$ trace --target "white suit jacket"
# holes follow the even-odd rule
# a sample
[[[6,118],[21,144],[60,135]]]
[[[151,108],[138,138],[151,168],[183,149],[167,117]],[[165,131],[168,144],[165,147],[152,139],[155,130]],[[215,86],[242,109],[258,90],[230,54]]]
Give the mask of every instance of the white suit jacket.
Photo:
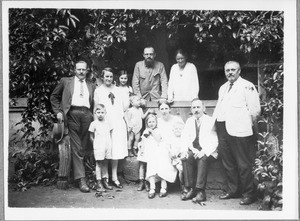
[[[229,86],[229,82],[227,82],[220,87],[219,92],[219,96],[218,100],[213,116],[214,119],[217,119],[220,113],[221,112],[225,113],[225,124],[227,132],[232,136],[241,137],[251,136],[253,133],[252,127],[253,125],[253,119],[259,115],[261,110],[259,98],[259,95],[254,85],[250,82],[246,80],[241,77],[239,77],[236,81],[232,87],[232,88],[228,93]],[[223,105],[220,104],[224,101]]]
[[[204,114],[201,118],[201,122],[199,134],[199,143],[202,149],[206,156],[208,156],[212,155],[213,157],[217,158],[217,152],[216,152],[218,145],[218,139],[215,128],[214,123],[215,123],[212,117],[209,116]],[[196,118],[193,116],[189,118],[188,118],[185,125],[182,135],[182,151],[187,151],[190,146],[191,148],[196,137],[196,133],[195,122]]]

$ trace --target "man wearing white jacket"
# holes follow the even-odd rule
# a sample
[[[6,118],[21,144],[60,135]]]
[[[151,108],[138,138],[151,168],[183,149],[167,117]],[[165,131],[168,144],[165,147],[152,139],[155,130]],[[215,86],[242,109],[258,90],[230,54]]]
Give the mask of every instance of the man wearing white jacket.
[[[204,114],[205,108],[201,100],[197,98],[193,100],[191,106],[191,111],[193,116],[187,119],[183,132],[182,137],[182,146],[181,157],[183,166],[184,182],[187,192],[184,192],[181,196],[181,200],[187,200],[191,199],[195,202],[198,203],[206,200],[206,196],[205,191],[207,179],[208,169],[208,164],[212,157],[216,158],[217,154],[216,150],[218,145],[218,140],[216,132],[214,126],[214,122],[212,118],[208,115]]]
[[[254,143],[253,134],[255,134],[257,129],[257,123],[256,118],[260,113],[261,107],[260,109],[259,95],[254,85],[240,76],[241,69],[239,63],[235,61],[230,61],[226,63],[224,68],[226,78],[229,80],[221,86],[219,90],[219,97],[213,116],[217,121],[216,125],[219,141],[219,147],[218,151],[221,157],[228,179],[228,192],[220,196],[220,199],[238,198],[242,194],[243,198],[240,202],[241,205],[246,205],[250,204],[256,200],[255,193],[252,170],[253,163]]]

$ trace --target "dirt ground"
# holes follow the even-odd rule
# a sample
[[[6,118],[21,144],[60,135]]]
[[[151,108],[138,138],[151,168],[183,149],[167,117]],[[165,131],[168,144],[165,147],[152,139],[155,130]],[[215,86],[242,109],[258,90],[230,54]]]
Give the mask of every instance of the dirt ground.
[[[246,206],[239,205],[240,199],[219,200],[218,196],[221,194],[222,190],[207,190],[207,200],[204,205],[195,204],[191,201],[182,201],[180,198],[180,188],[175,184],[169,184],[168,189],[168,195],[164,198],[159,198],[157,193],[154,199],[148,199],[147,191],[137,191],[138,184],[134,182],[127,183],[123,182],[124,188],[120,191],[115,188],[99,197],[95,195],[96,191],[93,190],[89,193],[81,193],[78,188],[72,186],[67,190],[61,190],[56,188],[56,186],[40,186],[32,187],[26,191],[23,192],[10,190],[8,192],[8,207],[17,208],[96,208],[131,209],[170,209],[215,210],[259,210],[260,200],[250,205]]]

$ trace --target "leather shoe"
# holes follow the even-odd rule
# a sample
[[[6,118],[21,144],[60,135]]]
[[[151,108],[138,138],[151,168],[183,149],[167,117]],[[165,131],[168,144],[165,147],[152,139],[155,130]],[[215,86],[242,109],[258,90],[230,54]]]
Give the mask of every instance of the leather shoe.
[[[104,178],[103,181],[103,185],[105,189],[112,190],[113,189],[111,185],[109,185],[108,180],[108,178]]]
[[[139,185],[137,191],[141,191],[145,189],[145,180],[140,180]]]
[[[148,181],[145,181],[145,188],[148,193],[150,190],[150,185]]]
[[[160,191],[159,197],[162,198],[162,197],[166,197],[167,195],[167,190],[162,188]]]
[[[239,197],[235,194],[231,193],[225,193],[221,195],[220,194],[219,199],[224,200],[233,198],[237,198]]]
[[[122,184],[117,180],[115,181],[113,181],[113,185],[118,188],[121,189],[123,188]]]
[[[251,204],[256,201],[256,198],[252,196],[250,197],[246,197],[242,198],[241,202],[240,200],[240,205],[247,205]]]
[[[79,187],[80,191],[85,193],[90,192],[90,190],[86,183],[86,179],[84,178],[80,178],[79,185]]]
[[[99,192],[106,192],[106,190],[105,190],[101,181],[102,180],[97,180],[97,186],[96,191]]]
[[[181,196],[181,198],[183,201],[192,199],[193,198],[196,196],[196,192],[192,187],[185,195],[184,192]]]
[[[201,202],[206,201],[206,194],[204,190],[202,190],[198,192],[196,196],[197,197],[195,197],[191,200],[195,203],[197,203]]]

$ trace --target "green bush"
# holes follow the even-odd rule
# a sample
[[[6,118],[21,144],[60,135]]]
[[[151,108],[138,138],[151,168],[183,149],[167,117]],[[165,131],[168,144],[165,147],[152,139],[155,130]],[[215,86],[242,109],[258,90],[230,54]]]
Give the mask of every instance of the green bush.
[[[282,210],[282,169],[283,161],[282,157],[283,119],[283,65],[279,65],[275,67],[268,67],[264,69],[265,79],[262,85],[266,92],[266,96],[262,106],[262,115],[259,123],[261,130],[259,131],[258,148],[256,155],[254,170],[255,179],[258,181],[258,191],[263,195],[263,201],[260,209],[265,210]]]

